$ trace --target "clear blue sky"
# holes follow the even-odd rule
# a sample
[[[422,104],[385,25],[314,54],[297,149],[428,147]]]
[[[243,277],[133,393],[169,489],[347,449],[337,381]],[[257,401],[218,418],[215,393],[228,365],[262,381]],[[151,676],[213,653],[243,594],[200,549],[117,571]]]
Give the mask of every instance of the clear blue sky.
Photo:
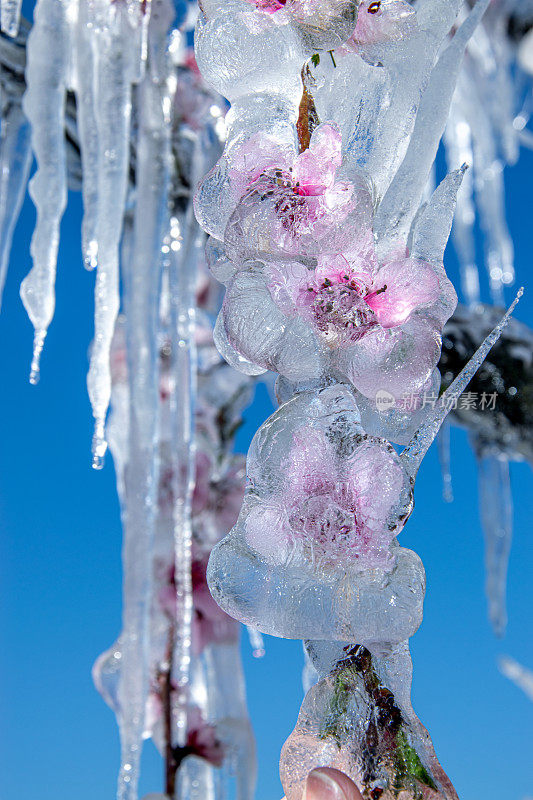
[[[18,296],[19,283],[30,267],[29,242],[34,221],[33,205],[27,198],[17,228],[0,321],[0,444],[0,581],[2,601],[0,615],[0,797],[5,800],[108,800],[114,796],[118,756],[118,738],[114,718],[92,686],[90,670],[95,657],[114,640],[121,625],[121,535],[112,461],[99,474],[90,468],[91,415],[86,390],[87,351],[92,337],[93,276],[83,270],[80,253],[81,198],[72,194],[63,222],[57,285],[57,306],[42,362],[42,379],[36,388],[28,384],[32,331]],[[443,504],[436,451],[430,451],[416,484],[416,509],[400,541],[418,551],[426,567],[428,582],[424,624],[411,642],[415,668],[413,689],[414,707],[432,735],[439,756],[463,800],[520,800],[533,793],[533,705],[497,672],[495,658],[504,651],[533,668],[533,624],[530,605],[533,576],[530,505],[533,480],[528,465],[512,465],[512,479],[516,501],[515,534],[509,577],[509,628],[504,642],[494,640],[488,624],[483,593],[483,547],[477,507],[476,467],[464,433],[452,431],[455,503]],[[246,640],[243,645],[251,714],[258,738],[260,782],[256,800],[275,800],[282,795],[276,769],[281,745],[295,723],[301,697],[301,643],[267,639],[267,656],[261,661],[253,660]],[[509,218],[516,245],[518,276],[528,289],[516,317],[533,323],[533,282],[528,288],[533,246],[530,188],[533,176],[533,153],[524,153],[518,166],[507,172]],[[262,388],[239,437],[239,448],[245,451],[251,436],[272,408]],[[161,789],[161,761],[150,744],[146,745],[141,791]],[[457,269],[451,253],[447,265],[453,281],[457,283]]]

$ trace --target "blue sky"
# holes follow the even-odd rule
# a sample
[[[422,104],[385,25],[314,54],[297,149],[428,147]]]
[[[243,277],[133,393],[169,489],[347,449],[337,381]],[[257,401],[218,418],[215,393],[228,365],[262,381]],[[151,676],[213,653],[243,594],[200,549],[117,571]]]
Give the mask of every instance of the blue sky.
[[[42,361],[42,379],[36,388],[28,384],[32,331],[17,293],[20,282],[30,267],[29,243],[34,221],[33,203],[27,198],[16,232],[0,321],[0,443],[0,580],[2,599],[0,615],[0,708],[0,796],[6,800],[102,800],[113,797],[118,763],[118,738],[114,718],[92,686],[90,670],[95,658],[119,632],[121,607],[120,523],[111,458],[100,474],[90,467],[92,420],[86,390],[87,354],[92,335],[93,276],[83,269],[80,254],[81,197],[72,195],[63,221],[57,284],[57,305]],[[454,504],[442,503],[439,464],[433,447],[416,481],[416,509],[400,541],[417,551],[425,563],[428,585],[423,626],[411,641],[414,664],[413,698],[415,709],[431,733],[441,761],[463,800],[519,800],[533,793],[533,705],[497,672],[495,657],[504,651],[533,668],[533,624],[530,611],[533,580],[530,504],[533,481],[527,464],[511,465],[515,502],[515,538],[511,555],[508,598],[510,622],[505,640],[495,641],[488,624],[483,593],[483,541],[478,517],[476,465],[463,432],[452,430]],[[294,725],[301,699],[301,643],[268,638],[266,658],[255,661],[245,640],[243,646],[251,714],[258,741],[260,782],[256,800],[276,800],[282,794],[276,770],[280,747]],[[532,324],[533,286],[528,290],[533,244],[530,188],[533,176],[533,154],[524,152],[518,165],[507,172],[509,221],[516,245],[518,275],[527,292],[515,316]],[[245,451],[251,436],[272,409],[262,387],[239,436],[239,448]],[[149,743],[145,750],[141,792],[161,789],[161,761]],[[459,282],[452,252],[447,263],[451,280]]]

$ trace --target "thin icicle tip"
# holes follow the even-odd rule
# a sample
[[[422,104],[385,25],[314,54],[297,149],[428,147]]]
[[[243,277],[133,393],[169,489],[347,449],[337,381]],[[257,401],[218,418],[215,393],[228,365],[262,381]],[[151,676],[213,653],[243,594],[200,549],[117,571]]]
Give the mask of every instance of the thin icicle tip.
[[[97,470],[103,469],[105,458],[108,445],[105,436],[105,424],[103,420],[96,420],[92,443],[92,467]]]
[[[418,429],[410,442],[405,448],[401,455],[402,460],[406,469],[411,476],[415,477],[423,458],[437,434],[442,424],[455,403],[479,368],[509,322],[515,308],[524,292],[524,288],[520,287],[514,300],[502,319],[486,338],[468,362],[441,397],[438,405],[435,410]]]

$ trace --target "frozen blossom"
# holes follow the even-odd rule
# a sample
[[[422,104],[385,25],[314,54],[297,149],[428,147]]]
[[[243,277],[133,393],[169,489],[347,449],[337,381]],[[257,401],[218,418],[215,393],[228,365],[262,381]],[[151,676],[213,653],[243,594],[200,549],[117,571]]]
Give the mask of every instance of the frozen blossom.
[[[398,41],[412,34],[416,28],[416,13],[410,4],[404,0],[362,0],[359,4],[357,26],[347,45],[356,49],[369,45]]]
[[[213,596],[227,612],[264,632],[294,638],[329,636],[352,639],[382,637],[391,639],[417,627],[425,578],[417,557],[394,543],[412,509],[412,483],[402,466],[401,459],[387,442],[364,434],[352,393],[347,387],[338,386],[315,393],[302,393],[281,407],[256,434],[249,453],[247,467],[248,482],[244,505],[234,530],[212,551],[207,576]],[[395,597],[396,619],[386,613],[377,621],[379,594]],[[341,602],[343,585],[358,585],[357,593],[349,591]]]
[[[392,566],[393,558],[389,550],[390,543],[408,515],[410,508],[410,499],[403,508],[395,509],[404,481],[400,462],[390,447],[361,433],[352,452],[343,453],[346,443],[336,445],[333,431],[302,427],[293,433],[283,470],[287,478],[278,489],[261,499],[261,503],[252,507],[245,523],[246,542],[263,557],[273,563],[287,561],[290,553],[300,553],[318,563],[355,562],[359,569]],[[384,487],[378,495],[374,490],[377,485]],[[255,480],[256,491],[261,491]]]
[[[240,358],[263,369],[273,369],[290,380],[303,380],[329,370],[345,376],[364,396],[374,399],[378,390],[386,390],[399,398],[403,393],[418,393],[427,383],[439,359],[441,328],[455,308],[456,295],[443,270],[440,251],[425,250],[423,259],[416,254],[420,241],[415,239],[413,255],[399,242],[379,256],[372,230],[372,201],[368,188],[351,186],[349,203],[337,204],[340,184],[344,194],[347,185],[333,182],[335,165],[340,165],[340,141],[336,127],[325,123],[313,132],[310,148],[297,157],[291,175],[292,184],[277,186],[256,201],[260,209],[249,213],[256,230],[248,230],[245,212],[239,214],[239,205],[226,230],[226,251],[232,261],[221,259],[211,265],[214,274],[226,283],[227,291],[217,332],[217,343],[228,360],[239,368]],[[328,146],[331,162],[329,172],[318,164],[315,148]],[[349,220],[342,220],[349,208]],[[333,186],[333,198],[327,195]]]
[[[283,152],[279,146],[268,137],[258,136],[248,141],[233,161],[234,177],[230,171],[230,179],[237,186],[242,180],[243,165],[249,179],[225,234],[226,250],[231,259],[255,252],[277,255],[301,254],[310,256],[340,247],[339,237],[343,236],[341,224],[361,227],[369,213],[370,201],[368,192],[361,191],[359,197],[353,183],[338,180],[336,174],[342,162],[340,133],[335,125],[325,123],[314,129],[308,148],[298,155]]]

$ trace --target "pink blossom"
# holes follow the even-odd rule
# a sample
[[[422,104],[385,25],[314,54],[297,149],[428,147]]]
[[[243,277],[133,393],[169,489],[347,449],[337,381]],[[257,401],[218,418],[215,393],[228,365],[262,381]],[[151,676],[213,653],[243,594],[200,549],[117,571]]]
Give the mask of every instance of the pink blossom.
[[[189,756],[195,756],[204,759],[217,768],[223,765],[225,754],[224,746],[218,736],[216,725],[207,722],[204,718],[202,712],[198,706],[193,705],[188,707],[187,720],[187,736],[185,745],[175,748],[174,754],[178,764],[185,758]],[[160,687],[157,685],[152,688],[147,700],[146,717],[146,727],[158,740],[157,729],[161,724],[164,713]],[[171,679],[171,693],[174,695],[179,691],[175,681]]]
[[[206,579],[207,559],[194,557],[192,563],[191,575],[193,599],[192,642],[193,653],[198,656],[208,644],[234,642],[239,638],[239,625],[219,607],[211,596]],[[159,605],[164,614],[171,620],[175,620],[176,596],[175,573],[175,564],[168,565],[160,564],[156,570],[156,578],[161,584],[157,597]]]
[[[416,13],[410,4],[404,0],[361,0],[359,7],[357,23],[354,33],[347,44],[357,49],[368,44],[379,44],[385,42],[400,40],[412,34],[416,27]]]
[[[255,5],[257,9],[266,13],[272,14],[282,9],[284,9],[287,3],[287,0],[250,0],[248,1]]]
[[[193,606],[192,639],[193,651],[195,655],[199,655],[208,644],[215,643],[233,642],[237,641],[239,634],[239,625],[220,608],[214,600],[208,588],[206,576],[207,560],[194,560],[192,566]]]
[[[225,236],[226,251],[230,257],[238,261],[244,247],[252,248],[258,239],[262,244],[257,248],[272,253],[315,255],[326,247],[329,252],[345,239],[350,228],[359,226],[363,217],[369,224],[371,204],[369,190],[364,182],[357,186],[350,182],[337,179],[337,172],[342,162],[341,135],[335,123],[323,123],[313,131],[308,149],[296,155],[293,148],[277,143],[270,137],[258,134],[247,142],[234,157],[231,173],[232,185],[241,192],[241,199],[227,226]]]
[[[194,755],[204,759],[214,766],[219,767],[223,764],[225,752],[223,744],[218,737],[216,726],[205,721],[199,708],[193,705],[189,711],[187,719],[188,728],[186,745],[187,755]]]
[[[220,538],[227,533],[234,523],[238,515],[244,491],[244,466],[242,457],[236,456],[226,459],[223,463],[215,465],[211,455],[205,450],[199,449],[196,455],[195,470],[195,482],[192,499],[192,515],[195,528],[208,526],[217,529],[217,537]],[[159,478],[158,497],[158,507],[161,513],[168,514],[172,512],[174,499],[173,472],[169,466],[162,468]]]
[[[343,448],[335,448],[330,432],[304,426],[294,434],[284,470],[287,477],[282,489],[269,497],[261,497],[259,503],[251,508],[246,520],[246,537],[248,544],[270,561],[287,560],[295,550],[322,564],[350,563],[360,569],[391,568],[394,560],[388,548],[403,526],[411,508],[411,492],[408,478],[394,449],[384,440],[361,435]]]
[[[318,266],[313,271],[300,264],[266,266],[266,272],[269,290],[275,303],[289,316],[299,315],[306,319],[329,347],[345,346],[356,342],[377,327],[390,328],[401,326],[415,310],[434,305],[440,294],[439,282],[431,265],[409,259],[404,249],[399,249],[388,256],[382,265],[378,267],[371,232],[362,238],[358,249],[344,255],[318,257]]]

